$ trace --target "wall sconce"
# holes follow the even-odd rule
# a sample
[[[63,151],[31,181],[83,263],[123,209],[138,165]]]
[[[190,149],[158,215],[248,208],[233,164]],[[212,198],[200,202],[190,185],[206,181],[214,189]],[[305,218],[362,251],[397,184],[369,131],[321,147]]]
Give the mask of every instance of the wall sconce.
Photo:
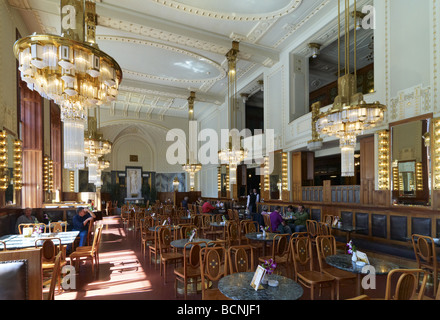
[[[269,173],[270,167],[270,162],[269,164],[270,159],[267,155],[265,158],[264,156],[264,171],[263,169],[264,177],[264,189],[265,191],[269,191],[270,189],[270,177]]]
[[[0,131],[0,190],[5,191],[8,187],[9,182],[8,161],[7,133],[3,130],[4,131]]]
[[[261,92],[262,91],[264,91],[264,81],[262,80],[258,80],[257,84],[258,83],[260,87]]]
[[[382,130],[377,133],[378,141],[378,190],[389,190],[389,185],[390,181],[389,176],[389,130]],[[394,178],[394,170],[393,172],[393,180]],[[393,186],[396,186],[395,181]]]
[[[242,97],[243,101],[244,105],[245,104],[249,97],[249,94],[245,93],[241,93],[240,96]]]
[[[22,188],[22,141],[20,140],[15,140],[14,145],[14,186],[15,190],[21,190]]]
[[[321,47],[321,45],[316,43],[309,43],[308,46],[311,50],[312,54],[312,58],[317,58],[318,55]]]
[[[423,140],[424,138],[424,143],[425,147],[429,148],[430,146],[431,141],[430,140],[430,132],[425,132],[422,136]]]

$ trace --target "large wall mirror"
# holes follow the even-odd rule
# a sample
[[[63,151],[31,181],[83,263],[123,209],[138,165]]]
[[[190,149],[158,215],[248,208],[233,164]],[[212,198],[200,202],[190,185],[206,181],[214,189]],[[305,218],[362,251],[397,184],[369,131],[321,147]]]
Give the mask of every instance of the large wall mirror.
[[[423,116],[410,119],[390,125],[391,138],[392,188],[392,195],[393,203],[397,205],[417,205],[426,206],[430,205],[431,188],[430,181],[431,170],[429,145],[425,143],[424,136],[430,135],[431,120],[431,116]]]

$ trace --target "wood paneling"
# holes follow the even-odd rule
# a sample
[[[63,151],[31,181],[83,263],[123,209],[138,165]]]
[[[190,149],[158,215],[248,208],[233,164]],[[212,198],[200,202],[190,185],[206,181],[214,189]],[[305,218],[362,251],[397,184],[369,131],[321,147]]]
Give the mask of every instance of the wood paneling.
[[[26,85],[22,84],[20,88],[22,134],[23,146],[23,177],[22,200],[23,207],[29,207],[34,208],[41,207],[43,202],[43,192],[42,188],[43,184],[42,162],[43,154],[43,114],[42,99],[38,93],[28,89]]]
[[[60,107],[52,102],[51,102],[50,107],[50,112],[51,152],[51,158],[53,161],[53,181],[54,191],[58,190],[62,191],[62,147],[62,129]]]
[[[373,204],[374,202],[375,175],[374,146],[374,136],[360,139],[361,173],[360,171],[361,179],[361,190],[360,199],[362,204]]]

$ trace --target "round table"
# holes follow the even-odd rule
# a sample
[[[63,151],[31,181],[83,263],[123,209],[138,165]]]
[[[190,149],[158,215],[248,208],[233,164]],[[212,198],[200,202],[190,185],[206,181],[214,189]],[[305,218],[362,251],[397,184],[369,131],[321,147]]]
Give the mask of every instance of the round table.
[[[262,237],[263,232],[255,232],[251,233],[248,233],[245,235],[246,237],[247,238],[254,241],[262,241],[264,242],[263,249],[263,256],[267,255],[266,254],[266,243],[268,242],[272,242],[274,238],[277,233],[274,233],[266,232],[266,237]]]
[[[179,249],[183,249],[188,242],[189,242],[189,238],[184,238],[186,239],[182,239],[174,240],[170,243],[171,245],[172,246]],[[213,240],[209,239],[199,238],[194,238],[192,242],[205,242],[207,243]],[[189,245],[191,246],[187,246],[187,248],[191,248],[193,246]],[[203,247],[203,244],[200,245]]]
[[[364,267],[360,267],[356,265],[356,263],[352,261],[352,255],[344,254],[339,254],[326,257],[326,263],[331,266],[336,268],[357,274],[358,279],[357,284],[357,295],[361,295],[361,275],[370,273],[369,268],[373,267],[375,275],[387,275],[391,270],[401,268],[396,264],[385,260],[374,258],[368,258],[370,264]]]
[[[218,286],[219,290],[227,297],[234,300],[296,300],[302,297],[303,293],[303,288],[297,283],[291,279],[280,275],[265,275],[271,280],[277,280],[279,283],[277,287],[272,287],[266,284],[262,285],[263,289],[255,290],[251,285],[254,274],[254,272],[243,272],[239,273],[235,273],[224,277],[219,281]]]

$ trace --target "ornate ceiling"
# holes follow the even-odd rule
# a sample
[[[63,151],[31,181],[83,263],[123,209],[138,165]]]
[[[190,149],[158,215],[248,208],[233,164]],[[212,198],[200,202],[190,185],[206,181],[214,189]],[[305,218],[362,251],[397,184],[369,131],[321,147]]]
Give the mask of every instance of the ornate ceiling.
[[[195,114],[196,118],[224,103],[227,89],[226,72],[227,68],[225,55],[232,45],[232,40],[240,40],[240,53],[237,67],[239,79],[251,75],[261,66],[270,67],[279,62],[281,51],[288,46],[295,37],[319,20],[321,16],[337,5],[334,0],[307,1],[303,0],[227,0],[217,1],[195,0],[99,0],[97,4],[98,23],[96,39],[100,48],[117,60],[123,71],[123,80],[117,101],[102,107],[109,110],[110,114],[124,116],[134,114],[141,119],[156,119],[163,120],[168,116],[187,118],[187,99],[192,91],[196,92]],[[8,0],[10,6],[16,9],[25,19],[29,32],[60,34],[60,0]],[[256,78],[253,83],[247,83],[247,87],[251,89],[258,86]]]

